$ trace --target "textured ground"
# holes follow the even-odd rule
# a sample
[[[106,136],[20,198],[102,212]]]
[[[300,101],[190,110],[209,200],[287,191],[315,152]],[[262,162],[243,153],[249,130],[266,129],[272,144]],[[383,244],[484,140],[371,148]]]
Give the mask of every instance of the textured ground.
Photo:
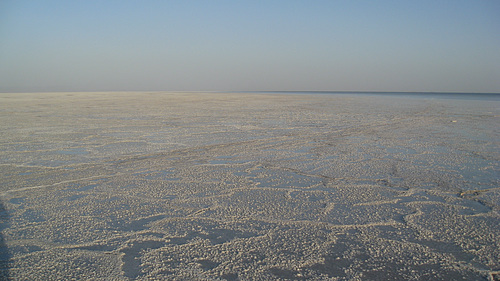
[[[55,93],[51,94],[0,94],[0,255],[2,276],[16,280],[129,280],[483,280],[499,278],[500,264],[500,101],[491,101],[362,95],[287,95],[193,93]]]

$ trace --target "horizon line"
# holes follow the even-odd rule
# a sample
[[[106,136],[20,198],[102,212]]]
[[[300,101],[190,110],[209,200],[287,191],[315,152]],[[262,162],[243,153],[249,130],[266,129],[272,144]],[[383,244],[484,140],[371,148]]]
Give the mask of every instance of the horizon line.
[[[6,94],[47,93],[147,93],[217,93],[366,93],[409,94],[477,94],[498,95],[500,92],[476,92],[454,91],[365,91],[367,90],[359,91],[355,91],[351,90],[347,91],[331,90],[105,90],[101,91],[97,90],[87,91],[64,91],[34,91],[4,92],[0,91],[0,94]]]

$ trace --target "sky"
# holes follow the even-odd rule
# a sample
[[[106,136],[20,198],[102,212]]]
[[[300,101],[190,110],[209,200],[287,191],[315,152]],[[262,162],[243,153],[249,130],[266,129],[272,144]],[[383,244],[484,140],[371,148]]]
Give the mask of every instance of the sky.
[[[167,0],[163,1],[65,0],[1,0],[0,5],[0,92],[107,91],[382,91],[425,92],[489,92],[500,93],[500,0],[406,0],[352,1],[320,0],[212,1]]]

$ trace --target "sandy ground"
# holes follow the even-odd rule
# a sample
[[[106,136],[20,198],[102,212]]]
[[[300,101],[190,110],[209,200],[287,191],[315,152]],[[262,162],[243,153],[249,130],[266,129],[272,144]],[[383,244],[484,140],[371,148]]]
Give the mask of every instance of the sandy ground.
[[[425,280],[499,280],[500,262],[500,101],[349,95],[299,95],[188,93],[48,93],[44,94],[0,94],[0,242],[1,276],[15,280]]]

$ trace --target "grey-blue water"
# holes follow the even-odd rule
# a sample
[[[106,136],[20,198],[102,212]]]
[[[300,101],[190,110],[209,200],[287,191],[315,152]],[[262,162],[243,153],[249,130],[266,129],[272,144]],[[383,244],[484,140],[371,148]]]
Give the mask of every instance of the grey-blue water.
[[[443,92],[363,92],[341,91],[249,91],[247,92],[244,91],[236,93],[244,93],[267,94],[296,94],[303,95],[301,94],[310,95],[341,95],[382,96],[386,96],[402,98],[416,98],[439,99],[449,99],[472,100],[483,100],[500,101],[500,93],[477,93]]]

